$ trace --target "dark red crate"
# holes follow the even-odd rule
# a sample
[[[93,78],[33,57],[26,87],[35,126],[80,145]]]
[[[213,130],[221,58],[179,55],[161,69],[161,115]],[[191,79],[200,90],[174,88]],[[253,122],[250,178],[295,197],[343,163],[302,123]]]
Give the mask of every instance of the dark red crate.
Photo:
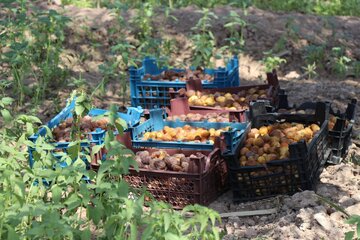
[[[192,173],[143,169],[141,168],[138,173],[135,169],[130,168],[130,173],[124,177],[129,184],[136,189],[144,187],[153,195],[155,199],[169,203],[176,209],[181,209],[190,204],[199,204],[207,206],[229,188],[228,181],[228,173],[225,161],[221,156],[221,152],[219,148],[212,151],[198,151],[175,149],[161,149],[172,155],[178,153],[182,153],[188,156],[197,152],[203,153],[206,157],[200,158],[193,158],[192,160],[198,167],[199,171]],[[145,148],[141,149],[132,149],[135,152],[147,150],[151,153],[160,149]],[[97,169],[98,165],[93,167]]]

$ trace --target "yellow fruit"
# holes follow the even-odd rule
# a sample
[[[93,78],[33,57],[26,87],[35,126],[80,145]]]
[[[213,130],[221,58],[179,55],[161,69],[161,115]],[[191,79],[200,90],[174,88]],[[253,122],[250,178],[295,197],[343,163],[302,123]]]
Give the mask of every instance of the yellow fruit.
[[[259,137],[254,140],[254,145],[259,146],[257,147],[262,147],[264,144],[264,142],[262,138]]]
[[[197,105],[195,104],[197,100],[199,100],[197,96],[191,96],[188,100],[190,106]]]
[[[206,106],[210,106],[211,107],[215,105],[215,101],[214,98],[210,97],[205,100],[205,104]]]
[[[232,99],[232,94],[231,93],[227,93],[223,96],[227,99]]]
[[[320,127],[316,124],[311,124],[311,126],[310,126],[312,131],[315,133],[320,130]]]
[[[215,99],[215,100],[220,103],[225,103],[226,99],[224,96],[220,96]]]
[[[241,156],[245,156],[247,152],[248,153],[250,151],[247,147],[243,147],[242,149],[241,147],[240,154]]]
[[[269,134],[268,133],[268,128],[266,126],[262,126],[261,128],[260,126],[259,133],[261,135]]]
[[[266,158],[263,156],[259,156],[257,160],[257,162],[259,162],[261,164],[265,164],[266,162]]]

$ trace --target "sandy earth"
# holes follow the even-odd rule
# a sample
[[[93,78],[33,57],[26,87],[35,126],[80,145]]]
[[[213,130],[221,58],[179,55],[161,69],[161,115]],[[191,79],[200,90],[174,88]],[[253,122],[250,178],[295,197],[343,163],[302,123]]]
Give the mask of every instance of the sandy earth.
[[[223,27],[224,21],[230,10],[234,10],[241,14],[248,24],[245,30],[245,51],[240,56],[240,70],[241,84],[261,83],[260,78],[264,79],[264,68],[260,61],[264,51],[271,49],[282,36],[291,36],[286,43],[284,49],[287,62],[279,71],[280,86],[288,91],[290,103],[299,103],[304,101],[327,100],[332,101],[335,108],[344,109],[349,99],[360,96],[360,80],[353,77],[341,79],[334,77],[326,66],[316,79],[305,79],[301,68],[304,64],[302,47],[311,44],[326,44],[327,49],[341,45],[346,46],[348,55],[355,59],[360,59],[360,18],[352,17],[323,17],[293,13],[276,13],[250,8],[245,17],[241,10],[228,7],[219,7],[214,10],[220,18],[212,25],[218,42],[223,42],[226,37],[226,32]],[[274,239],[344,239],[344,232],[351,230],[350,226],[344,223],[344,215],[323,203],[311,192],[307,191],[290,196],[282,196],[278,198],[269,200],[244,204],[233,204],[231,198],[231,190],[209,206],[221,212],[238,211],[244,209],[262,209],[276,206],[279,210],[276,214],[265,216],[259,216],[242,218],[236,217],[225,219],[220,228],[227,230],[227,236],[223,239],[249,239],[259,237]],[[68,6],[63,9],[56,5],[47,5],[45,0],[37,4],[43,8],[50,8],[62,11],[74,21],[67,31],[68,39],[66,43],[65,64],[71,68],[71,73],[74,77],[80,74],[87,79],[89,85],[94,86],[101,80],[101,75],[98,71],[98,65],[104,62],[108,57],[109,48],[113,43],[108,29],[116,22],[116,15],[106,9],[80,9],[73,6]],[[327,197],[346,209],[351,214],[360,214],[360,168],[348,163],[335,166],[328,166],[321,175],[321,181],[316,192]],[[177,50],[174,54],[174,59],[181,61],[189,62],[191,46],[187,36],[192,33],[189,26],[194,26],[200,16],[195,7],[189,7],[176,10],[171,14],[179,20],[175,22],[164,19],[164,15],[159,11],[154,20],[156,26],[160,26],[156,33],[173,37],[177,42]],[[119,83],[111,81],[105,96],[94,103],[99,107],[106,107],[111,103],[123,104],[116,89],[119,89]],[[51,101],[46,101],[39,114],[46,120],[54,114]],[[61,99],[65,99],[71,89],[63,89],[57,94]],[[358,111],[355,126],[355,136],[359,136],[359,119],[360,111]],[[357,145],[353,143],[351,147],[351,153],[359,155],[360,151]],[[123,14],[126,20],[135,13],[131,11]],[[83,53],[87,53],[85,60],[79,60]],[[126,28],[129,40],[134,39]],[[294,31],[289,30],[289,23]],[[94,42],[101,43],[95,46]]]

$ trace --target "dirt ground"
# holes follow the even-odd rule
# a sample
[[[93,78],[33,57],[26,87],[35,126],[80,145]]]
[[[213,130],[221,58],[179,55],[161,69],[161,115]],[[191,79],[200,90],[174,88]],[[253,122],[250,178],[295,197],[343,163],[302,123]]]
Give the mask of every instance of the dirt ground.
[[[333,107],[344,110],[350,98],[360,98],[360,81],[351,76],[341,79],[333,76],[326,65],[316,79],[305,79],[301,67],[304,66],[303,47],[312,44],[326,44],[327,49],[341,45],[347,48],[347,54],[355,59],[360,59],[360,18],[352,17],[323,17],[293,13],[276,13],[250,8],[245,16],[241,10],[230,7],[218,7],[214,11],[220,18],[212,25],[217,40],[220,44],[227,36],[223,27],[225,17],[233,10],[241,14],[248,24],[245,30],[245,50],[240,56],[240,76],[242,85],[263,82],[259,79],[264,79],[264,67],[261,62],[263,52],[272,48],[282,36],[289,36],[283,50],[287,63],[278,71],[281,87],[288,91],[290,103],[300,103],[306,101],[327,100],[333,102]],[[264,201],[241,204],[232,204],[231,190],[209,206],[221,213],[249,209],[262,209],[276,206],[278,210],[276,214],[243,218],[235,217],[225,219],[220,228],[227,230],[226,239],[249,239],[259,237],[267,239],[342,239],[351,226],[344,223],[344,215],[318,200],[313,192],[307,191],[290,196],[284,196]],[[62,8],[54,4],[49,6],[44,0],[37,4],[44,8],[50,8],[62,11],[74,21],[67,33],[66,65],[70,67],[74,76],[81,74],[93,87],[102,79],[97,67],[108,58],[109,47],[112,43],[109,33],[109,28],[116,23],[116,16],[108,9],[82,9],[72,6]],[[360,214],[360,168],[350,163],[327,167],[322,174],[317,193],[327,197],[343,207],[351,214]],[[190,7],[174,10],[173,14],[179,21],[164,20],[164,14],[159,11],[154,20],[157,33],[176,38],[178,51],[172,56],[178,61],[189,62],[191,45],[187,37],[191,34],[191,26],[195,25],[200,16],[195,7]],[[106,96],[96,102],[97,107],[105,107],[111,103],[123,104],[117,92],[120,83],[110,82]],[[40,114],[46,119],[53,115],[50,101],[45,103]],[[359,121],[360,111],[357,111],[354,133],[355,137],[359,138]],[[351,152],[360,156],[359,140],[351,145]],[[70,90],[58,91],[58,96],[65,99]],[[123,14],[126,20],[134,14],[133,10]],[[83,53],[88,54],[84,61],[79,60]],[[129,34],[129,41],[134,37]],[[94,45],[94,41],[101,44]]]

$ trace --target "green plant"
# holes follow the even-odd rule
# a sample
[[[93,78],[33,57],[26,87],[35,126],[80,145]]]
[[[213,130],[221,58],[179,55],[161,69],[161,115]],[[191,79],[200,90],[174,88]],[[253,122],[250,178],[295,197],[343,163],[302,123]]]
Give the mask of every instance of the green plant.
[[[17,0],[15,5],[5,5],[5,10],[7,13],[7,17],[3,18],[1,23],[3,30],[0,39],[0,45],[4,46],[7,50],[1,57],[4,62],[8,63],[7,74],[7,78],[13,80],[13,84],[14,94],[19,96],[19,105],[23,104],[26,95],[32,95],[31,91],[24,83],[25,79],[33,79],[36,81],[34,99],[36,103],[45,97],[48,85],[61,83],[66,75],[66,70],[60,67],[60,55],[62,51],[62,46],[65,38],[64,29],[69,21],[69,18],[63,16],[53,10],[45,11],[37,11],[33,14],[26,14],[29,8],[27,1],[21,0]]]
[[[310,45],[305,48],[305,60],[306,64],[311,64],[315,63],[317,67],[323,68],[324,66],[326,54],[325,56],[325,47],[324,45],[320,46],[314,45]]]
[[[305,72],[305,73],[308,77],[308,79],[310,79],[316,76],[317,74],[316,69],[317,69],[315,61],[313,64],[309,64],[305,67],[302,67]]]
[[[360,237],[360,216],[358,215],[353,215],[349,217],[346,222],[348,224],[355,224],[356,226],[356,233],[357,237],[355,237],[355,231],[346,232],[345,235],[345,240],[359,239]]]
[[[278,69],[282,63],[286,63],[286,59],[275,56],[271,56],[271,51],[269,52],[265,52],[265,56],[262,61],[265,66],[265,71],[268,72],[272,72],[273,69]]]
[[[225,39],[228,42],[229,46],[229,50],[231,55],[238,55],[241,51],[243,48],[245,44],[244,35],[244,29],[247,25],[246,21],[241,18],[235,11],[230,11],[230,13],[224,26],[229,32],[230,33],[229,37]]]
[[[216,44],[215,38],[211,30],[211,21],[218,18],[215,14],[208,9],[205,8],[196,12],[202,13],[202,16],[197,23],[192,29],[194,33],[192,37],[193,45],[193,52],[192,65],[197,66],[212,67],[211,59],[213,56]]]
[[[332,50],[331,68],[333,72],[339,76],[345,76],[347,72],[349,67],[349,63],[351,62],[351,59],[345,56],[344,53],[343,49],[339,47],[333,47]]]
[[[53,154],[55,147],[46,140],[52,137],[50,129],[46,128],[47,136],[39,136],[35,143],[26,139],[39,129],[40,120],[35,117],[23,115],[12,116],[8,108],[14,100],[10,98],[2,98],[0,102],[1,120],[5,125],[0,131],[0,206],[3,210],[0,214],[0,239],[111,239],[115,236],[120,239],[170,239],[219,239],[219,235],[215,225],[215,221],[221,221],[219,215],[212,210],[199,206],[188,206],[181,212],[174,211],[169,205],[155,201],[145,203],[145,197],[152,198],[144,189],[138,190],[132,189],[122,177],[129,172],[129,166],[137,168],[133,153],[115,139],[114,129],[121,134],[126,127],[126,123],[118,117],[115,106],[111,106],[109,111],[104,115],[109,119],[104,144],[92,146],[92,152],[97,152],[104,148],[107,150],[106,160],[102,161],[97,172],[85,168],[93,156],[89,155],[89,149],[78,144],[88,141],[80,139],[79,122],[81,117],[86,115],[92,106],[87,94],[74,92],[71,97],[76,97],[75,108],[73,112],[74,122],[72,130],[72,142],[66,154],[56,152],[61,158],[55,158]],[[31,169],[28,164],[28,152],[24,146],[32,147],[33,151],[34,163]],[[67,167],[61,167],[59,162],[67,162]],[[149,207],[150,211],[144,210],[145,205]]]
[[[360,61],[354,61],[352,65],[353,72],[355,76],[356,77],[358,77],[356,78],[360,77]]]

